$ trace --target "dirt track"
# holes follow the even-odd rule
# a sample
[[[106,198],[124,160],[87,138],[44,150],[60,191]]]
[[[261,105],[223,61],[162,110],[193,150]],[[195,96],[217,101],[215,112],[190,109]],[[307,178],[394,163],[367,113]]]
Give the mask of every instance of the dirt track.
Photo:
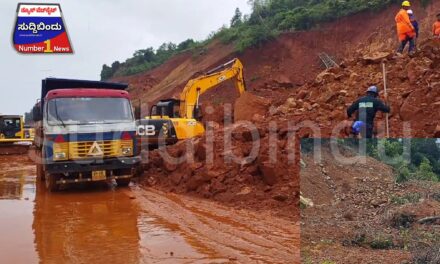
[[[177,263],[247,263],[251,262],[268,263],[299,263],[299,225],[287,220],[277,218],[268,214],[234,209],[204,200],[135,187],[125,189],[115,188],[106,184],[102,185],[81,187],[58,193],[47,193],[41,184],[35,182],[35,166],[24,156],[0,156],[0,234],[0,262],[5,263],[85,263]]]

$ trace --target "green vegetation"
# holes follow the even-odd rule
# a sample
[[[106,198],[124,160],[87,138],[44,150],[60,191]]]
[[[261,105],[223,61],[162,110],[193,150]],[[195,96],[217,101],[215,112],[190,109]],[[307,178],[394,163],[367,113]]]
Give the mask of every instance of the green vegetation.
[[[101,73],[101,80],[109,79],[113,77],[120,76],[126,76],[135,74],[152,69],[160,65],[173,56],[180,53],[190,50],[194,49],[200,45],[200,44],[191,39],[188,39],[177,45],[172,43],[163,43],[156,51],[152,47],[135,51],[132,57],[121,63],[118,61],[113,62],[111,66],[104,64]]]
[[[393,166],[397,173],[396,182],[404,182],[413,179],[431,181],[440,181],[440,149],[438,144],[436,143],[437,139],[411,139],[410,144],[405,152],[405,144],[403,140],[371,140],[367,145],[367,154],[388,164]]]
[[[331,141],[327,139],[320,140],[323,146],[329,147],[331,142],[341,149],[348,149],[352,152],[358,152],[361,143],[366,142],[366,152],[365,154],[387,164],[392,166],[395,170],[397,175],[396,182],[404,182],[410,180],[440,181],[440,145],[436,139],[419,139],[369,139],[365,141],[356,139],[340,139]],[[301,140],[301,153],[309,153],[315,150],[315,144],[319,144],[319,141],[310,138]]]
[[[390,249],[398,247],[396,246],[391,235],[380,233],[376,234],[372,233],[367,235],[367,234],[363,232],[361,233],[356,233],[352,239],[346,239],[341,243],[345,246],[349,246],[364,247],[368,246],[373,249]]]
[[[329,260],[324,260],[326,261],[321,262],[321,264],[335,264],[337,263]]]
[[[388,236],[383,235],[379,235],[379,236],[375,238],[369,243],[371,248],[374,249],[391,249],[395,246],[394,245],[392,238]]]
[[[242,51],[249,47],[259,45],[283,32],[308,30],[319,25],[320,23],[332,21],[336,19],[363,11],[369,10],[376,11],[384,8],[392,3],[400,3],[400,0],[323,0],[319,1],[315,0],[252,0],[248,1],[252,8],[252,13],[239,19],[240,12],[236,12],[231,22],[230,27],[222,27],[213,37],[218,38],[226,43],[235,43],[238,51]]]
[[[252,9],[251,14],[245,15],[237,8],[229,24],[210,34],[205,41],[196,41],[189,39],[177,45],[172,43],[164,43],[156,50],[151,47],[137,51],[124,62],[115,61],[109,66],[104,63],[101,73],[101,79],[103,80],[118,76],[124,76],[136,74],[157,67],[173,56],[180,53],[190,51],[197,54],[206,49],[207,44],[214,40],[219,40],[224,43],[233,43],[238,51],[241,52],[250,47],[259,46],[268,40],[273,39],[281,33],[308,30],[318,26],[322,23],[332,21],[342,17],[364,11],[378,11],[393,3],[400,3],[402,0],[249,0],[248,2]],[[429,4],[430,0],[422,0],[423,5]]]
[[[420,200],[422,198],[420,193],[409,193],[402,196],[392,196],[391,199],[391,203],[397,204],[400,205],[411,203],[418,203]]]

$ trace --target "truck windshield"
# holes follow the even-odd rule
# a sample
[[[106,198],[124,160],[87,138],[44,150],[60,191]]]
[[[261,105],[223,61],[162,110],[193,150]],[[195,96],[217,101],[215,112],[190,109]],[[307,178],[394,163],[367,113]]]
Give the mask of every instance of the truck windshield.
[[[94,98],[82,97],[80,98],[60,98],[52,99],[48,102],[47,111],[47,119],[49,124],[54,125],[84,124],[111,123],[130,122],[134,121],[131,106],[128,99],[124,98]]]

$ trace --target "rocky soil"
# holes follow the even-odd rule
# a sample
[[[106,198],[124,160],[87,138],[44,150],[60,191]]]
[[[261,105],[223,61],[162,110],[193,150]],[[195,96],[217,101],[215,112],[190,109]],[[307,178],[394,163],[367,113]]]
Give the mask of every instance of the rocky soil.
[[[250,94],[245,94],[236,105],[236,119],[241,120],[224,126],[214,122],[208,122],[207,133],[203,137],[180,142],[174,145],[152,151],[144,152],[144,160],[148,160],[144,166],[144,184],[169,191],[204,197],[234,206],[252,208],[256,210],[269,210],[277,215],[294,220],[298,220],[299,192],[299,180],[292,175],[298,175],[298,153],[294,153],[295,138],[290,135],[287,123],[279,123],[272,127],[256,112],[247,120],[248,113],[245,109],[252,110],[254,104],[265,100]],[[184,158],[184,162],[175,164],[171,158],[164,158],[165,153],[173,158]],[[249,121],[255,122],[249,127]],[[258,105],[261,113],[261,105]]]
[[[369,54],[360,54],[353,58],[342,62],[340,66],[321,72],[315,80],[295,90],[284,103],[276,108],[271,114],[276,117],[278,115],[297,122],[309,120],[319,125],[323,137],[344,137],[343,125],[337,130],[337,126],[347,119],[346,112],[347,107],[359,97],[364,95],[367,88],[372,85],[380,86],[382,99],[385,98],[382,69],[382,63],[385,62],[387,73],[387,100],[392,110],[390,121],[391,137],[440,137],[440,109],[440,41],[426,40],[420,44],[420,51],[413,57],[405,56],[401,57],[395,56],[389,51]],[[378,115],[378,136],[384,136],[384,115]],[[404,130],[405,124],[411,130]]]
[[[382,62],[386,61],[388,80],[388,100],[391,105],[390,125],[392,137],[427,137],[440,136],[439,112],[440,96],[440,74],[438,70],[440,55],[438,44],[426,40],[440,3],[434,0],[425,10],[416,2],[414,8],[421,25],[420,51],[413,57],[394,57],[394,50],[397,43],[394,26],[394,16],[400,7],[392,6],[383,10],[362,13],[323,25],[308,32],[285,33],[261,46],[249,49],[242,53],[236,53],[233,46],[214,41],[204,49],[180,54],[153,70],[133,76],[114,78],[115,81],[129,82],[132,97],[141,101],[144,116],[148,115],[151,104],[162,98],[177,97],[188,80],[237,56],[244,64],[247,89],[250,94],[260,97],[238,99],[238,95],[232,83],[227,82],[203,95],[204,123],[212,128],[214,148],[206,148],[208,137],[197,138],[165,148],[174,157],[187,156],[195,161],[172,165],[162,159],[159,150],[144,153],[144,184],[160,189],[208,198],[238,207],[244,207],[265,210],[293,219],[298,218],[297,207],[299,196],[299,171],[296,166],[285,163],[290,153],[298,153],[294,138],[313,137],[347,137],[346,128],[349,124],[345,113],[347,106],[364,93],[369,85],[377,85],[382,88]],[[261,146],[254,160],[238,163],[226,162],[231,153],[240,158],[247,157],[254,142],[248,129],[240,128],[244,121],[251,121],[262,138]],[[334,58],[339,66],[325,71],[317,55],[323,52]],[[377,117],[378,137],[384,137],[384,115]],[[268,149],[275,146],[276,160],[267,166]],[[232,148],[225,148],[223,141],[231,131]],[[207,163],[203,153],[211,153],[213,162]],[[404,129],[405,122],[412,130]],[[238,123],[232,124],[228,120],[234,120]]]
[[[301,194],[312,201],[313,205],[301,209],[301,225],[302,261],[306,263],[321,263],[326,260],[335,263],[407,263],[424,258],[428,261],[416,263],[433,263],[434,256],[427,252],[435,253],[440,241],[438,222],[419,223],[421,219],[438,215],[440,211],[440,184],[431,182],[411,182],[403,184],[396,184],[392,168],[372,158],[367,158],[367,163],[345,164],[337,162],[329,151],[324,150],[322,161],[315,161],[310,153],[302,155],[303,163],[301,174]]]

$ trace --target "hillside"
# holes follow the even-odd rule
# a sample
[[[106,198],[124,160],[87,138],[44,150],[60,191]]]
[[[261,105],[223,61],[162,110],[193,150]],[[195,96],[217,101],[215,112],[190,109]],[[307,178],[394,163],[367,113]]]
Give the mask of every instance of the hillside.
[[[436,251],[440,242],[435,222],[422,222],[424,218],[438,215],[440,208],[440,186],[439,182],[411,181],[401,184],[396,183],[396,175],[391,167],[375,159],[368,157],[365,163],[361,161],[351,164],[346,164],[337,161],[328,148],[323,147],[322,160],[318,161],[314,160],[312,153],[302,153],[303,166],[301,170],[301,194],[313,202],[313,206],[309,206],[301,210],[301,254],[303,263],[437,263],[438,255]],[[349,157],[355,156],[350,150],[345,150],[342,155]]]
[[[260,46],[266,42],[274,39],[282,32],[297,32],[314,29],[318,29],[325,23],[331,22],[350,15],[358,14],[362,12],[377,12],[384,9],[392,4],[400,4],[400,0],[369,1],[365,0],[338,1],[328,0],[321,1],[303,0],[249,0],[248,4],[252,7],[252,13],[243,15],[237,7],[229,24],[211,33],[206,40],[200,41],[188,39],[178,44],[170,43],[164,43],[156,49],[152,47],[135,51],[132,57],[123,62],[115,61],[110,66],[104,65],[101,74],[101,79],[108,79],[114,77],[131,75],[155,68],[173,56],[186,52],[198,53],[206,50],[213,41],[220,41],[225,44],[233,44],[236,50],[241,52],[251,47]],[[426,7],[432,0],[421,0],[416,3]]]
[[[143,185],[169,191],[202,197],[238,207],[265,211],[295,220],[299,218],[297,207],[299,200],[299,169],[297,163],[286,167],[286,160],[295,148],[295,137],[308,137],[347,136],[344,132],[345,109],[357,96],[362,95],[370,84],[381,84],[382,78],[380,64],[382,57],[376,54],[386,54],[389,79],[389,99],[392,105],[391,126],[391,136],[396,137],[410,136],[433,137],[438,129],[438,104],[440,76],[437,71],[436,62],[440,57],[439,49],[426,39],[429,26],[433,21],[436,10],[440,9],[440,2],[434,2],[425,9],[417,4],[414,8],[422,27],[421,51],[414,57],[393,58],[393,51],[397,43],[395,32],[394,15],[400,7],[393,5],[379,11],[366,11],[322,25],[309,31],[285,33],[259,47],[249,48],[238,54],[233,44],[226,45],[220,41],[212,41],[203,52],[195,54],[188,51],[174,56],[156,68],[136,75],[115,77],[114,81],[128,82],[133,99],[142,101],[142,111],[144,116],[148,115],[151,104],[162,98],[177,97],[188,80],[237,56],[244,63],[248,95],[237,104],[239,112],[249,113],[246,119],[254,123],[261,138],[261,149],[254,159],[243,164],[229,164],[224,159],[232,152],[240,158],[246,157],[253,142],[249,137],[249,131],[242,131],[239,124],[223,126],[223,103],[233,103],[238,97],[232,84],[226,83],[203,95],[201,99],[204,109],[208,105],[214,106],[213,131],[215,146],[214,164],[207,164],[203,157],[206,152],[206,136],[167,147],[167,151],[176,157],[190,155],[196,163],[171,166],[161,159],[159,150],[147,152],[149,160],[145,157]],[[323,51],[335,59],[340,66],[330,70],[324,70],[318,56]],[[266,164],[269,146],[276,146],[278,171]],[[227,150],[222,147],[223,137],[233,129],[232,149]],[[301,127],[301,121],[313,121],[321,130],[316,135],[308,128]],[[402,130],[404,120],[410,122],[412,130],[408,133]],[[186,146],[194,146],[196,150],[186,154]],[[332,130],[339,125],[341,130],[332,134]],[[383,117],[378,116],[378,124],[383,123]],[[269,124],[276,124],[276,129],[270,128]],[[275,175],[274,183],[270,176]],[[265,97],[256,99],[251,96]]]
[[[388,93],[388,101],[391,107],[390,122],[390,137],[440,137],[440,113],[438,109],[440,105],[440,76],[437,69],[440,64],[440,43],[435,41],[421,41],[419,53],[413,57],[394,58],[391,50],[379,53],[373,53],[361,52],[352,58],[346,60],[337,68],[321,72],[315,80],[297,89],[289,95],[289,99],[273,113],[298,123],[307,120],[312,120],[319,124],[322,137],[347,137],[343,130],[347,107],[359,97],[365,94],[366,89],[371,85],[377,85],[382,88],[381,97],[385,97],[383,89],[382,60],[386,60]],[[378,137],[385,137],[384,114],[380,114],[377,119],[378,131]]]
[[[115,77],[114,81],[128,82],[134,98],[140,99],[143,104],[143,115],[147,115],[151,104],[161,98],[176,97],[189,79],[235,57],[239,58],[245,66],[245,76],[248,90],[255,94],[272,99],[274,108],[285,103],[285,98],[290,97],[296,99],[293,109],[285,110],[273,119],[287,119],[295,121],[308,120],[317,121],[323,129],[323,135],[331,135],[331,128],[345,119],[343,112],[347,104],[357,96],[364,93],[369,84],[377,84],[381,87],[381,69],[378,63],[364,63],[363,57],[379,52],[387,52],[392,53],[397,43],[394,30],[394,16],[399,7],[394,5],[380,11],[367,11],[332,22],[306,32],[285,33],[261,46],[247,49],[242,53],[237,53],[233,44],[226,45],[218,41],[212,41],[202,53],[196,54],[188,51],[173,57],[157,68],[133,76]],[[436,128],[434,108],[438,102],[435,88],[436,84],[435,63],[431,63],[438,55],[435,47],[431,54],[423,52],[413,59],[390,60],[388,64],[390,77],[390,100],[393,107],[392,124],[393,136],[402,136],[402,121],[411,121],[411,127],[418,129],[416,136],[433,136]],[[233,102],[237,96],[231,85],[225,84],[202,96],[202,103],[221,105],[226,102]],[[417,4],[413,8],[417,15],[422,28],[421,39],[426,38],[436,12],[440,7],[440,2],[434,2],[425,9]],[[399,111],[404,99],[409,96],[412,105],[422,101],[428,89],[432,91],[420,114],[402,118]],[[318,55],[324,51],[342,65],[334,71],[338,73],[320,74],[325,80],[315,82],[316,76],[324,70]],[[427,68],[432,67],[427,73],[431,78],[421,77],[411,85],[409,79],[402,75],[408,65],[416,69],[410,73],[417,74],[425,73]],[[332,102],[322,102],[322,96],[330,96],[338,91],[347,92],[348,97]],[[306,110],[309,104],[316,107],[310,111]],[[423,114],[432,111],[431,115]]]

